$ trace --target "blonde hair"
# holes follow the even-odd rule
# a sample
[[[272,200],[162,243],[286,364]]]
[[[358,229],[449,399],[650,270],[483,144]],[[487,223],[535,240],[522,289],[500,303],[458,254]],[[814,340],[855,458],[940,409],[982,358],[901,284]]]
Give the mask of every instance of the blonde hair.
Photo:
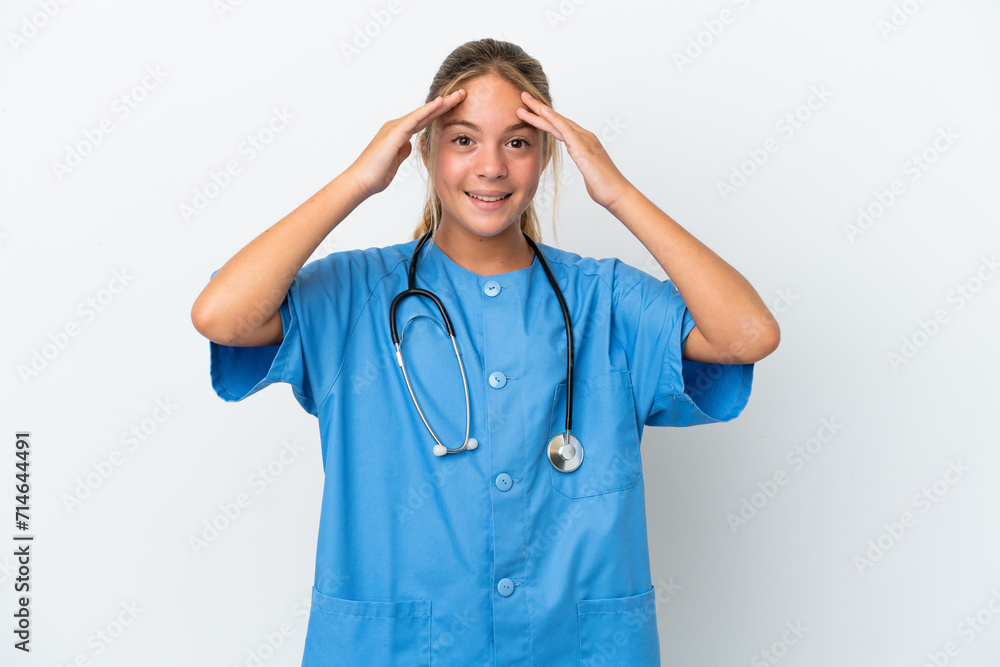
[[[437,97],[447,95],[472,79],[489,74],[498,75],[519,90],[527,92],[551,107],[552,103],[547,78],[539,62],[530,56],[520,47],[512,43],[488,38],[465,43],[457,48],[445,59],[431,83],[426,102],[431,102]],[[442,206],[432,176],[427,181],[427,193],[421,220],[413,234],[413,239],[417,239],[429,231],[436,231],[440,223]],[[551,163],[553,170],[553,232],[555,235],[555,209],[558,196],[561,155],[555,140],[549,133],[542,131],[542,174]],[[428,161],[429,176],[433,174],[436,155],[435,142],[438,118],[421,132],[420,139]],[[535,205],[533,200],[520,216],[520,229],[538,244],[541,240]]]

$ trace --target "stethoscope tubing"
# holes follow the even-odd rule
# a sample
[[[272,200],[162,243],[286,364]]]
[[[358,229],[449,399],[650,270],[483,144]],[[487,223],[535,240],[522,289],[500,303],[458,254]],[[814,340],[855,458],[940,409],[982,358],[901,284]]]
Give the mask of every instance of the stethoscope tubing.
[[[567,346],[566,379],[567,384],[566,397],[566,410],[564,439],[568,444],[572,425],[573,391],[573,370],[574,348],[572,325],[570,314],[562,293],[546,261],[535,243],[528,235],[524,234],[525,239],[534,251],[540,262],[558,300],[564,319]]]
[[[411,385],[402,355],[400,342],[395,342],[397,361],[403,373],[408,391],[421,419],[437,444],[437,447],[443,449],[443,453],[457,453],[466,449],[469,443],[469,436],[471,420],[468,386],[464,367],[454,334],[450,334],[450,338],[458,361],[463,381],[466,405],[466,431],[462,446],[455,448],[449,448],[442,443],[431,427],[421,408]]]
[[[420,251],[433,234],[429,231],[421,237],[414,250],[408,272],[408,289],[396,295],[390,306],[390,325],[392,340],[396,350],[397,363],[401,367],[406,385],[411,397],[424,424],[438,445],[435,449],[442,449],[441,453],[455,453],[465,450],[469,443],[469,433],[471,420],[467,378],[452,323],[443,304],[437,296],[429,291],[415,287],[416,267]],[[401,351],[401,339],[397,332],[396,319],[396,311],[400,302],[411,296],[427,297],[435,304],[443,319],[447,335],[451,338],[462,376],[466,403],[466,430],[465,439],[461,447],[452,449],[443,445],[429,424],[419,404],[411,385]],[[563,435],[563,444],[569,444],[572,425],[573,391],[573,368],[574,348],[571,318],[563,295],[548,265],[536,243],[522,231],[527,242],[538,259],[557,298],[563,315],[567,341],[566,368],[566,404],[565,431]]]

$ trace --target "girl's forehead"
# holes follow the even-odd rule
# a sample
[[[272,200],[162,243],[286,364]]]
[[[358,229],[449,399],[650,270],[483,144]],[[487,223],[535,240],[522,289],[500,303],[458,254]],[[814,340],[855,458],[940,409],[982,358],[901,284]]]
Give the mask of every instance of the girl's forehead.
[[[509,80],[495,73],[490,73],[466,80],[459,87],[464,88],[468,93],[489,94],[513,92],[517,94],[515,87]]]
[[[503,128],[520,122],[515,109],[522,108],[528,109],[520,98],[520,91],[503,78],[493,75],[485,75],[463,83],[460,87],[465,89],[466,93],[465,99],[441,117],[443,127],[451,121],[467,121],[478,125],[487,124],[497,124]]]

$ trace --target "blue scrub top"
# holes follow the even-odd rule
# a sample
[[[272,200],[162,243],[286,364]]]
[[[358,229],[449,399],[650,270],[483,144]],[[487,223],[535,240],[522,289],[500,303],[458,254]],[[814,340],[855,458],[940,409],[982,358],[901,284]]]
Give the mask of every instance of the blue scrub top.
[[[569,474],[555,471],[545,454],[548,440],[565,429],[566,339],[562,312],[537,256],[528,268],[481,277],[457,265],[431,241],[421,251],[415,283],[440,297],[453,323],[468,379],[475,450],[439,457],[432,453],[433,442],[411,401],[391,341],[388,306],[405,287],[414,241],[387,247],[334,253],[301,268],[280,308],[284,336],[281,345],[250,348],[211,345],[211,374],[215,392],[226,401],[239,401],[274,382],[287,382],[303,409],[318,417],[325,479],[303,667],[413,665],[598,665],[659,666],[654,590],[649,566],[640,442],[643,425],[682,426],[732,420],[749,399],[753,365],[717,365],[682,360],[682,345],[694,323],[676,288],[616,259],[593,259],[538,244],[562,290],[572,318],[575,350],[573,432],[586,450],[581,468]],[[412,296],[401,303],[396,317],[411,382],[430,425],[448,447],[460,447],[465,433],[465,398],[457,360],[433,302]]]

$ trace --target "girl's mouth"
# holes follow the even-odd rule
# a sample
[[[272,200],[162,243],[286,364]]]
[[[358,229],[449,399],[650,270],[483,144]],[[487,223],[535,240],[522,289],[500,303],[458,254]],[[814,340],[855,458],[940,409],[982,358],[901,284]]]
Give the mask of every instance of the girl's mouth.
[[[481,210],[485,210],[489,211],[496,210],[503,207],[506,201],[510,197],[512,193],[508,193],[501,196],[489,196],[475,195],[465,192],[475,207]]]
[[[486,202],[490,202],[499,201],[505,199],[510,196],[511,192],[501,196],[491,197],[475,195],[470,193],[466,192],[466,194],[475,199]]]

